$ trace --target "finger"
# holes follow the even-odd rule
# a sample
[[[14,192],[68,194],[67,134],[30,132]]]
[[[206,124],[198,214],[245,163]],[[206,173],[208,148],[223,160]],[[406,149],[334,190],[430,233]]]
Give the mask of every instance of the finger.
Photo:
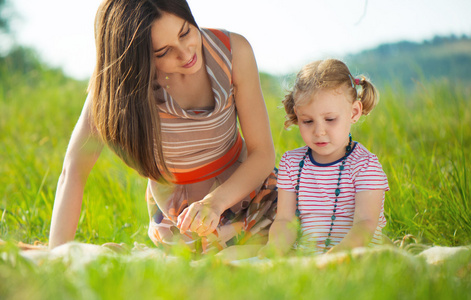
[[[208,223],[207,219],[205,219],[205,220],[196,230],[196,234],[197,232],[199,236],[203,236],[206,234],[203,234],[209,230],[210,230],[211,222]]]
[[[207,226],[205,224],[205,220],[201,219],[203,218],[200,211],[195,217],[194,217],[190,226],[190,230],[197,233],[200,231],[204,230]]]
[[[189,209],[187,206],[180,214],[177,219],[177,227],[181,228],[181,224],[183,220],[187,214]]]
[[[216,230],[217,226],[219,223],[220,222],[216,219],[213,219],[210,223],[205,229],[197,233],[201,236],[206,236],[212,233]]]
[[[188,210],[188,211],[185,216],[184,216],[180,225],[180,231],[182,234],[188,230],[192,224],[194,218],[198,211],[196,210],[194,205],[191,205]]]
[[[195,218],[194,217],[193,223],[191,228],[194,230],[191,230],[195,232],[200,235],[201,235],[201,233],[206,231],[208,228],[210,224],[210,219],[206,218],[202,220],[203,216],[201,210]]]

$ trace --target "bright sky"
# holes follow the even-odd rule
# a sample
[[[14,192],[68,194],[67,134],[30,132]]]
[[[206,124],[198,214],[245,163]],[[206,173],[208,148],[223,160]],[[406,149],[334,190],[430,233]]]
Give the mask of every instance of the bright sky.
[[[432,38],[436,35],[462,34],[471,35],[471,1],[463,0],[289,0],[188,0],[196,20],[200,27],[224,28],[244,35],[253,47],[260,70],[274,74],[284,74],[297,71],[301,66],[310,61],[327,57],[337,57],[375,47],[382,43],[404,40],[419,41]],[[68,75],[83,79],[88,78],[94,68],[95,52],[93,32],[94,17],[100,1],[96,0],[66,1],[62,0],[10,0],[21,18],[15,24],[16,40],[21,44],[31,46],[38,50],[42,58],[53,66],[62,67]]]

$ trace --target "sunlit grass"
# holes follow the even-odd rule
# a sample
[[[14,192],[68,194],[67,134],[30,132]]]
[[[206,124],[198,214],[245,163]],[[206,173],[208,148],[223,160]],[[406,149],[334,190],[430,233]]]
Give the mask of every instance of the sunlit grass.
[[[417,83],[415,90],[411,91],[390,88],[380,91],[380,103],[368,116],[363,116],[359,123],[355,124],[352,129],[353,138],[366,146],[369,150],[377,155],[388,177],[390,189],[386,194],[385,212],[388,223],[384,231],[393,239],[399,238],[407,234],[412,234],[426,244],[451,245],[471,244],[470,179],[469,171],[471,152],[466,150],[471,146],[471,112],[470,108],[471,96],[470,89],[445,81]],[[288,131],[283,129],[284,111],[281,107],[282,94],[280,97],[267,99],[271,118],[272,133],[278,157],[287,150],[296,148],[304,145],[297,128],[293,127]]]
[[[337,264],[320,269],[308,263],[291,263],[281,259],[269,267],[247,266],[231,267],[211,259],[205,264],[192,266],[188,255],[178,254],[180,259],[170,263],[152,259],[132,260],[128,256],[102,257],[76,270],[58,261],[38,266],[18,256],[16,247],[8,244],[0,247],[0,299],[7,299],[222,299],[289,299],[293,298],[320,299],[360,298],[369,299],[470,299],[471,273],[467,265],[430,266],[423,261],[384,254]],[[354,126],[351,135],[378,156],[388,177],[391,190],[386,195],[385,212],[388,223],[384,232],[393,239],[399,239],[408,234],[415,236],[419,242],[431,245],[455,246],[471,244],[470,181],[471,112],[469,108],[471,93],[469,88],[444,81],[417,84],[414,91],[389,88],[381,91],[380,103],[370,115]],[[55,189],[68,141],[86,96],[86,83],[69,80],[53,72],[26,77],[12,76],[0,82],[0,239],[14,243],[18,241],[47,243]],[[147,182],[127,167],[106,148],[90,175],[86,188],[76,239],[81,242],[100,244],[111,241],[131,245],[136,242],[153,246],[147,236],[148,219],[144,195]],[[284,90],[264,90],[278,159],[287,150],[304,145],[296,127],[288,131],[283,129],[284,111],[280,108]]]

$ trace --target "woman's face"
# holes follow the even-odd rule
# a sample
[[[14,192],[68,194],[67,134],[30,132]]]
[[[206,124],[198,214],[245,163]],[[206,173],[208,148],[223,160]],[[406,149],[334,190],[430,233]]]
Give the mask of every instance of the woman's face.
[[[198,28],[181,18],[169,13],[164,12],[161,17],[154,22],[151,29],[151,35],[154,52],[154,57],[155,65],[159,73],[172,74],[176,74],[190,75],[195,73],[203,67],[202,46],[201,34]]]

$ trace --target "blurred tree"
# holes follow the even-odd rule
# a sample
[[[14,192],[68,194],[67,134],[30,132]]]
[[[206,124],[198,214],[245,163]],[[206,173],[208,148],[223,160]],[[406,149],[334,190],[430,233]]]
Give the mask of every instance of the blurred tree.
[[[7,5],[7,0],[0,0],[0,31],[8,33],[9,31],[9,17],[7,14],[7,9],[8,3]]]
[[[471,39],[464,34],[459,38],[455,35],[448,36],[436,36],[432,39],[421,43],[406,41],[402,41],[390,44],[383,44],[374,49],[366,50],[357,54],[346,56],[346,59],[351,69],[355,73],[362,73],[371,78],[378,86],[391,85],[408,89],[416,86],[418,82],[433,80],[440,80],[444,78],[452,82],[460,82],[464,84],[471,84]]]

